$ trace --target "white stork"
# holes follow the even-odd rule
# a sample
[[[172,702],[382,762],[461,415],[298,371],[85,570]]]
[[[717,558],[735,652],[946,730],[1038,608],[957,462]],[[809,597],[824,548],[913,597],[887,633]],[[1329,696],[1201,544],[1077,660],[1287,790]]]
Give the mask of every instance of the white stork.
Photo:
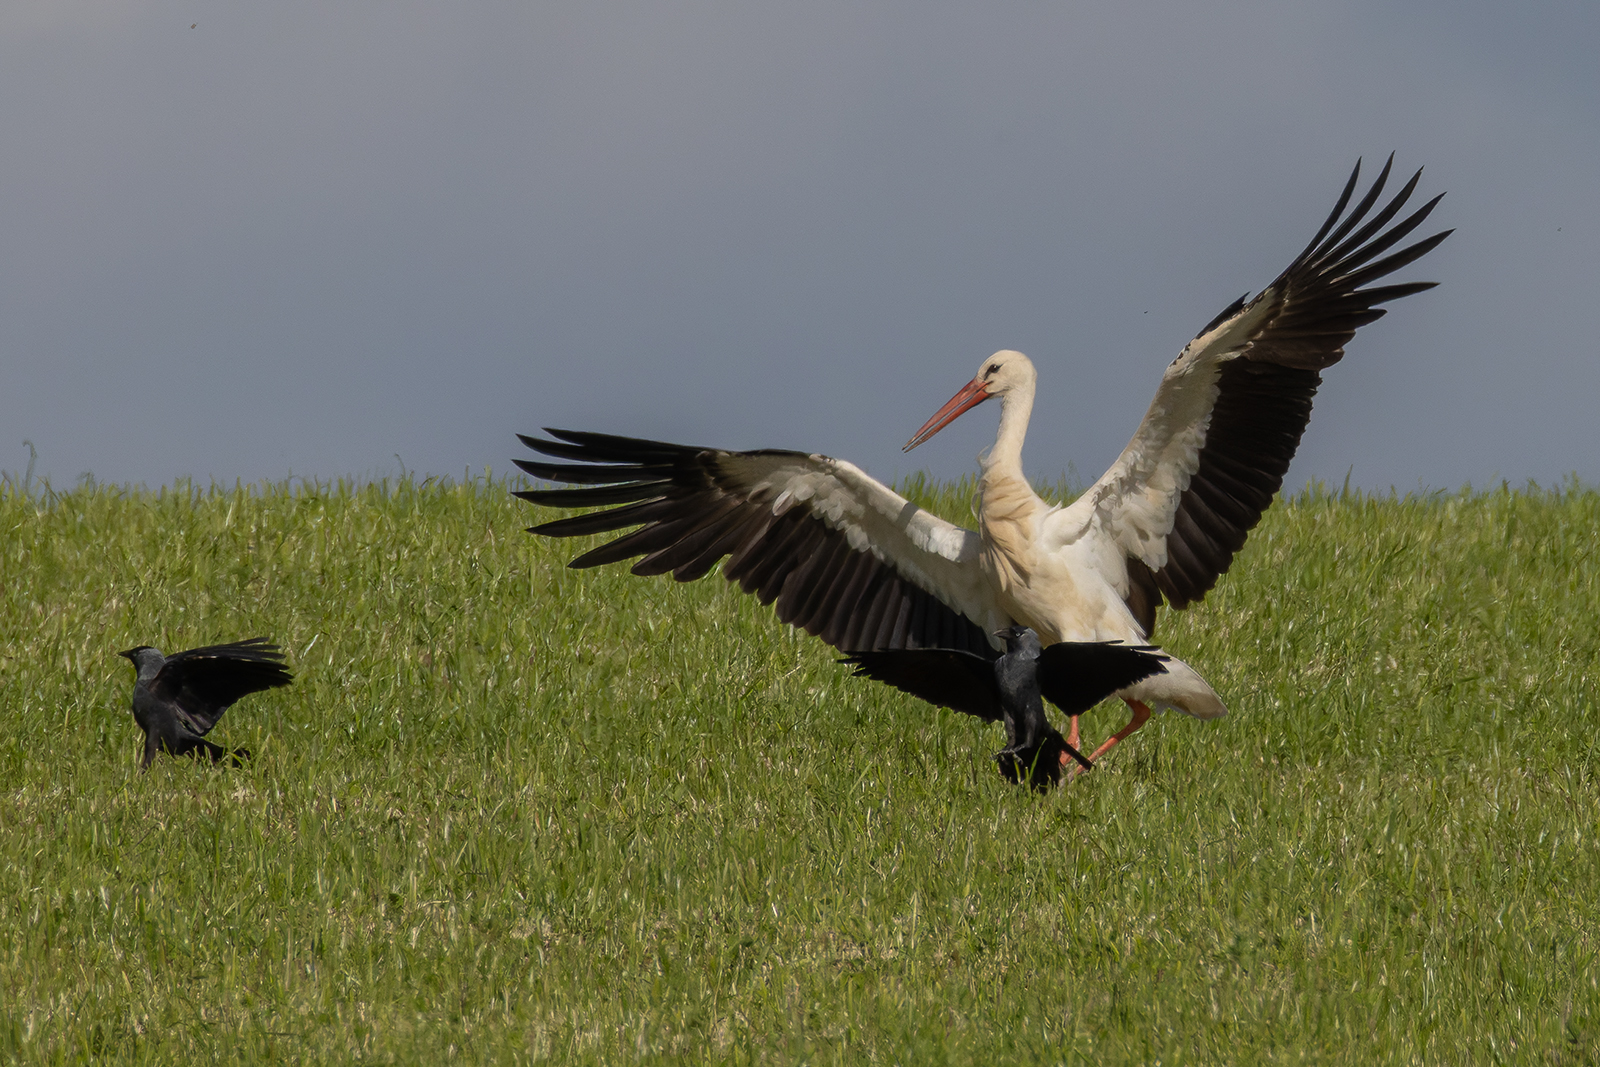
[[[1321,370],[1337,362],[1357,328],[1384,315],[1380,304],[1433,287],[1430,281],[1362,288],[1425,255],[1452,231],[1439,233],[1383,256],[1423,222],[1443,194],[1389,227],[1416,187],[1421,170],[1370,219],[1392,167],[1393,155],[1367,193],[1346,216],[1360,171],[1359,160],[1328,219],[1294,263],[1252,300],[1241,298],[1218,315],[1168,366],[1146,415],[1116,462],[1081,496],[1065,507],[1040,499],[1022,473],[1021,453],[1035,392],[1035,367],[1021,352],[1000,351],[984,360],[976,375],[904,447],[912,449],[984,399],[1001,399],[1000,432],[982,462],[978,531],[958,527],[919,508],[848,462],[817,454],[775,450],[731,451],[548,428],[555,441],[518,435],[529,448],[576,464],[516,460],[530,476],[589,487],[518,492],[526,501],[553,506],[626,505],[540,524],[530,531],[560,538],[643,527],[571,560],[578,569],[642,556],[632,573],[696,580],[726,556],[723,576],[776,608],[778,616],[846,652],[909,648],[960,648],[994,658],[1003,646],[995,632],[1014,625],[1032,627],[1046,645],[1067,640],[1149,643],[1161,600],[1178,610],[1202,598],[1224,572],[1277,492],[1309,418]],[[1223,701],[1192,667],[1173,657],[1165,670],[1119,692],[1133,716],[1089,758],[1096,759],[1150,718],[1152,704],[1207,719],[1225,714]],[[1078,745],[1078,718],[1073,716],[1068,741]]]

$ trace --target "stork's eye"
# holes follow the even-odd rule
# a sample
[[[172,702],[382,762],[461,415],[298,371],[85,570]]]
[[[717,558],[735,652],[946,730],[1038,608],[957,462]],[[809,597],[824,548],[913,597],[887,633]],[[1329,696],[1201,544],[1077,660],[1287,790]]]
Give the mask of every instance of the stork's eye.
[[[999,364],[991,364],[986,370],[984,375],[986,378],[994,375],[999,369]]]

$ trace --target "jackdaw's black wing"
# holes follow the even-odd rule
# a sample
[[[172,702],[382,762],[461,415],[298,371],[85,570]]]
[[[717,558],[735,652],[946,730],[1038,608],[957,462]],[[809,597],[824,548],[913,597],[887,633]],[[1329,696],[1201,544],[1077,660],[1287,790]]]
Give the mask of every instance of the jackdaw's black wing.
[[[229,706],[246,694],[291,684],[292,676],[284,666],[282,652],[263,637],[243,641],[188,650],[171,655],[148,687],[152,695],[173,705],[186,725],[197,735],[204,735],[212,729]]]
[[[1061,642],[1043,648],[1038,661],[1038,680],[1043,697],[1069,715],[1079,715],[1115,692],[1146,678],[1167,671],[1163,664],[1167,657],[1158,653],[1153,646],[1136,646],[1113,642]]]
[[[881,649],[853,653],[840,661],[855,666],[854,675],[874,678],[930,703],[991,721],[1001,721],[1002,714],[992,658],[954,649]]]

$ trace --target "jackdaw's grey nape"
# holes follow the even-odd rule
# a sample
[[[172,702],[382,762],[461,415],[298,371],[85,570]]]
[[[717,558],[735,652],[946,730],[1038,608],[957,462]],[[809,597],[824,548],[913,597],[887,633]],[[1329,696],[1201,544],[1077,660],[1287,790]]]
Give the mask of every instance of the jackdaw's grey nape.
[[[155,647],[142,645],[118,653],[132,662],[137,672],[132,708],[136,721],[146,734],[141,768],[147,770],[159,750],[178,755],[207,755],[214,763],[231,756],[235,767],[251,754],[244,748],[229,751],[203,739],[232,704],[249,693],[288,685],[292,680],[278,647],[261,637],[233,643],[195,648],[166,657]]]

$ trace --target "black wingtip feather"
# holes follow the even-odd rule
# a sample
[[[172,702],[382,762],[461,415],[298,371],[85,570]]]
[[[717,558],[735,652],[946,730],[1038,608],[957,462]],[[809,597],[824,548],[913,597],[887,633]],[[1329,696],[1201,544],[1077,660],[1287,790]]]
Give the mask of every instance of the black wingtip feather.
[[[1434,282],[1414,282],[1382,287],[1369,288],[1362,291],[1364,297],[1369,304],[1380,304],[1435,288],[1440,283]]]
[[[1448,237],[1454,231],[1445,231],[1422,240],[1385,258],[1340,278],[1340,283],[1358,291],[1359,287],[1384,276],[1421,258]]]
[[[1358,157],[1351,173],[1334,207],[1310,242],[1292,262],[1297,265],[1305,261],[1322,243],[1324,239],[1343,213],[1358,182],[1362,163],[1362,159]]]
[[[1420,168],[1399,192],[1369,221],[1340,245],[1326,254],[1323,258],[1330,261],[1339,261],[1359,249],[1385,226],[1401,209],[1413,193],[1422,173]],[[1440,198],[1436,199],[1386,235],[1385,240],[1396,241],[1423,219]]]
[[[1392,168],[1393,152],[1374,181],[1368,191],[1357,205],[1341,223],[1328,235],[1319,248],[1320,254],[1313,257],[1308,263],[1315,263],[1325,259],[1328,255],[1362,220],[1378,200],[1386,184]]]

